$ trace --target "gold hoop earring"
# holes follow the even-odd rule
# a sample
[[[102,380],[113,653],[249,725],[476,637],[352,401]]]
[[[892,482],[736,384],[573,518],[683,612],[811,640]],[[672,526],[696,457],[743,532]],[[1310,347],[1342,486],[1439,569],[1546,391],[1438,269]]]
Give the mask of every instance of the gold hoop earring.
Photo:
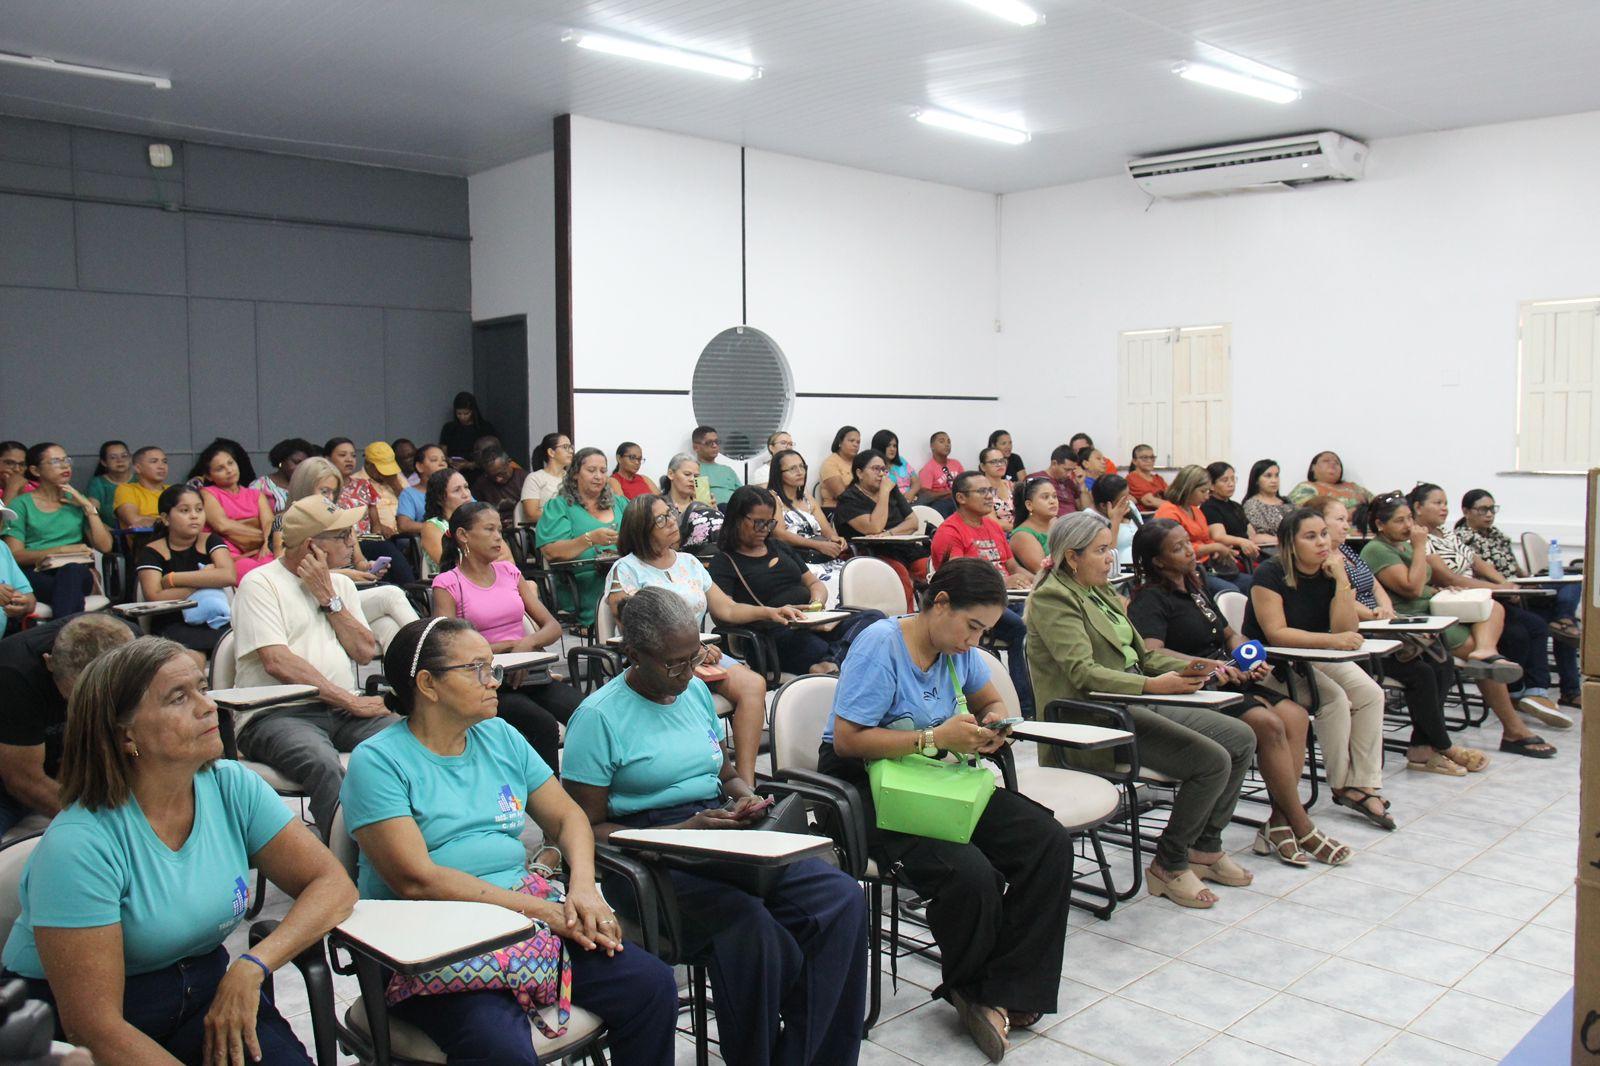
[[[130,755],[135,758],[139,757],[140,753],[136,743],[130,741]]]

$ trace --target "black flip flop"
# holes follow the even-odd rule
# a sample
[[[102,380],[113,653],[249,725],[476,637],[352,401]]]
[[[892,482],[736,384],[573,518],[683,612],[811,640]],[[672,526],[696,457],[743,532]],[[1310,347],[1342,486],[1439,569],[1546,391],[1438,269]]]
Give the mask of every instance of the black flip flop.
[[[1502,682],[1508,684],[1522,679],[1524,672],[1521,666],[1503,655],[1497,654],[1492,656],[1467,660],[1468,665],[1480,667],[1488,673],[1486,680]]]
[[[1376,813],[1367,805],[1367,801],[1375,799],[1382,802],[1382,797],[1363,790],[1363,796],[1361,800],[1352,799],[1339,792],[1333,792],[1333,801],[1336,805],[1348,808],[1367,819],[1371,823],[1386,830],[1393,831],[1398,827],[1395,821],[1386,813]]]
[[[1498,749],[1503,752],[1539,759],[1549,759],[1554,757],[1557,751],[1553,745],[1550,745],[1538,734],[1518,740],[1510,740],[1502,739]],[[1533,745],[1544,745],[1550,750],[1544,751],[1531,750]]]

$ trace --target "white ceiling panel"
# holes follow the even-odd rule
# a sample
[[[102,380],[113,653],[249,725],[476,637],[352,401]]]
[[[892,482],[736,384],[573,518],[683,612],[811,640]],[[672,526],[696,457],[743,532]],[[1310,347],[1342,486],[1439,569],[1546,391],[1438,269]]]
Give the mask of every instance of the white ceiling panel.
[[[1330,127],[1363,139],[1600,109],[1600,79],[1592,73],[1600,45],[1600,2],[1582,0],[1032,0],[1048,16],[1044,26],[1017,28],[953,0],[396,0],[1,0],[0,50],[169,76],[175,85],[168,93],[0,65],[0,113],[466,175],[549,147],[552,116],[570,112],[983,190],[1012,191],[1116,173],[1128,157],[1168,149]],[[579,51],[560,39],[568,29],[606,31],[761,64],[765,76],[745,84]],[[1306,87],[1301,101],[1281,107],[1185,82],[1170,73],[1175,62],[1205,57],[1208,49],[1220,49],[1294,74]],[[914,124],[909,112],[929,104],[1031,129],[1033,141],[1013,149]]]

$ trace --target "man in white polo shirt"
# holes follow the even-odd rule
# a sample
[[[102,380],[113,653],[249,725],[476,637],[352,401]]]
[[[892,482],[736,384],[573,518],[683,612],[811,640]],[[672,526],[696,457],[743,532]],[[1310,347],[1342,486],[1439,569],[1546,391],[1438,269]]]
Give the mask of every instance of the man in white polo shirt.
[[[354,581],[333,571],[350,565],[354,548],[354,526],[364,513],[361,509],[340,509],[318,494],[296,502],[283,515],[284,556],[249,573],[240,584],[233,608],[237,686],[300,684],[316,686],[317,694],[311,701],[236,716],[237,742],[242,755],[275,768],[307,789],[313,819],[325,836],[337,801],[344,770],[338,756],[398,720],[379,697],[358,695],[356,668],[371,661],[379,652],[378,642],[365,622]]]

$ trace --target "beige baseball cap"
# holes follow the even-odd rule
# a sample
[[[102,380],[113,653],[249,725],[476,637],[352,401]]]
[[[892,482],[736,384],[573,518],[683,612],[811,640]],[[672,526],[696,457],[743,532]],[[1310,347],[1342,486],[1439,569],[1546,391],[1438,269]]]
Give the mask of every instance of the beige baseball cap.
[[[339,508],[320,495],[312,495],[297,501],[284,512],[282,528],[284,546],[291,549],[299,546],[309,539],[323,533],[349,529],[356,525],[363,517],[363,508]]]

